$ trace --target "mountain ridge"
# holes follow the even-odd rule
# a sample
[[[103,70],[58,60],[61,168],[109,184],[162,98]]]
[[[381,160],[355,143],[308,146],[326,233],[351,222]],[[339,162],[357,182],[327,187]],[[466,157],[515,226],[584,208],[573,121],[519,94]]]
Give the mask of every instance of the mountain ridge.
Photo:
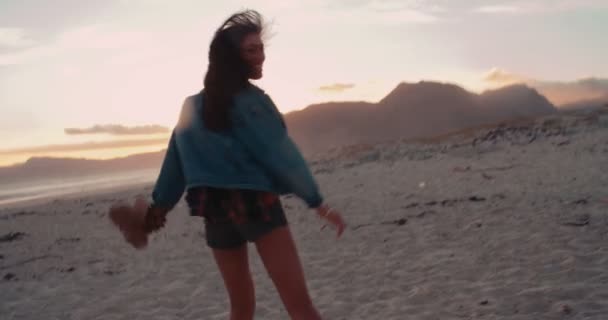
[[[517,118],[541,115],[557,112],[556,107],[537,91],[525,85],[516,84],[497,89],[485,91],[479,94],[470,92],[455,84],[429,81],[421,81],[416,83],[401,82],[382,99],[376,103],[362,101],[342,102],[331,102],[312,104],[301,110],[290,112],[284,115],[290,134],[305,153],[318,153],[335,147],[386,140],[435,136],[478,125]],[[165,151],[158,151],[105,160],[77,158],[32,157],[23,163],[6,167],[0,167],[0,179],[39,176],[69,175],[104,172],[108,170],[117,171],[159,167]]]

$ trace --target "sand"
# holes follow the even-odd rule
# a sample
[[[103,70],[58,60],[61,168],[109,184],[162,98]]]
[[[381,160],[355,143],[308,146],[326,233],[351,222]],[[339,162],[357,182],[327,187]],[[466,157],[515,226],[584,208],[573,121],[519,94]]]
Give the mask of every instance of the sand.
[[[436,141],[405,141],[338,149],[315,158],[312,167],[329,203],[341,210],[350,226],[339,241],[298,199],[283,198],[291,227],[298,245],[313,299],[325,319],[606,319],[608,315],[608,211],[608,113],[602,110],[541,118],[535,121],[465,132]],[[152,238],[148,249],[139,252],[128,246],[107,219],[108,206],[119,201],[131,201],[139,194],[148,195],[151,185],[113,193],[108,192],[1,209],[0,214],[0,319],[227,319],[228,302],[219,274],[203,238],[201,219],[189,216],[183,200],[170,214],[167,227]],[[250,248],[251,266],[255,278],[257,302],[256,319],[288,319],[284,309],[253,247]]]

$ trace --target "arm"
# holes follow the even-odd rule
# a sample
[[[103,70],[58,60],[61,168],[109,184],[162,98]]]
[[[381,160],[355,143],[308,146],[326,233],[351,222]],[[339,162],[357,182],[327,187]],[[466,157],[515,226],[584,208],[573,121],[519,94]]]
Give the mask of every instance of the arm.
[[[264,95],[258,99],[244,99],[237,102],[233,110],[235,119],[233,131],[236,137],[262,166],[280,185],[305,201],[310,208],[317,208],[322,204],[323,200],[316,183],[305,160],[296,145],[288,135],[280,114],[268,96]]]
[[[166,220],[165,216],[175,205],[179,200],[185,188],[185,184],[178,153],[176,148],[174,132],[170,139],[168,148],[157,180],[152,195],[153,201],[151,205],[141,197],[137,198],[133,207],[127,206],[112,207],[109,215],[112,220],[121,230],[128,242],[129,242],[137,248],[143,248],[147,243],[147,234],[158,230],[164,226]]]
[[[170,211],[177,203],[180,199],[185,189],[185,180],[175,139],[175,130],[171,136],[162,166],[152,193],[153,204],[150,206],[166,212]]]

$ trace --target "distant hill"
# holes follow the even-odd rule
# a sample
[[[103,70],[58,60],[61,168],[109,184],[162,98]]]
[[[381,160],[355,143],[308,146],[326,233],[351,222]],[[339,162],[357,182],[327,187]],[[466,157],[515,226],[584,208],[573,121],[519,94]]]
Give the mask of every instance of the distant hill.
[[[0,167],[0,180],[7,182],[19,181],[25,179],[56,178],[83,175],[122,172],[151,168],[160,168],[165,151],[164,150],[159,152],[145,153],[107,160],[100,160],[69,158],[61,158],[37,157],[31,158],[24,163],[7,167]]]
[[[569,110],[586,109],[594,109],[603,108],[608,106],[608,95],[604,96],[606,97],[591,99],[583,100],[563,105],[560,106],[561,109]]]
[[[303,110],[290,113],[285,116],[290,133],[302,148],[308,152],[320,152],[333,147],[361,143],[369,143],[400,138],[413,138],[439,135],[473,126],[518,118],[543,115],[557,112],[556,108],[544,97],[535,90],[523,85],[514,85],[495,90],[487,91],[479,95],[465,90],[457,85],[423,81],[416,83],[401,83],[384,98],[377,103],[353,102],[328,103],[311,106]]]
[[[360,102],[335,102],[311,105],[303,110],[286,114],[285,118],[290,134],[305,153],[320,152],[335,147],[397,139],[435,136],[475,126],[520,118],[544,115],[558,111],[543,95],[524,85],[514,85],[478,94],[469,92],[456,85],[425,81],[416,83],[401,83],[378,103]],[[160,167],[165,151],[135,155],[109,160],[96,160],[65,158],[32,158],[23,164],[0,168],[0,181],[17,181],[22,179],[48,177],[58,177],[134,170]]]

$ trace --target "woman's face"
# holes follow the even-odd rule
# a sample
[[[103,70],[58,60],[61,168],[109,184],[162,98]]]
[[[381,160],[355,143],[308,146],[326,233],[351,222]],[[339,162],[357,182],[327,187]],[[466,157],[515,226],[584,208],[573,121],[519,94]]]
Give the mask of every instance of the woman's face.
[[[264,49],[264,45],[262,41],[261,37],[259,33],[251,33],[246,36],[243,40],[241,47],[242,56],[245,61],[250,67],[250,72],[249,78],[256,80],[262,78],[263,74],[263,65],[265,58]]]

